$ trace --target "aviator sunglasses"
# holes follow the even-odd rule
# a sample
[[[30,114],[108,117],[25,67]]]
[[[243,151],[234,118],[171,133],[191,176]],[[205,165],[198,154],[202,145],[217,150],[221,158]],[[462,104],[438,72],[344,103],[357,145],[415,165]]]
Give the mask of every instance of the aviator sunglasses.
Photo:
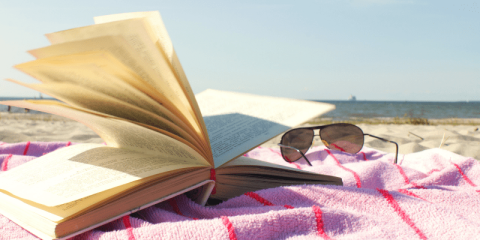
[[[288,131],[282,136],[281,141],[278,145],[280,146],[282,156],[286,162],[293,162],[298,160],[303,157],[311,167],[312,165],[305,155],[305,154],[312,145],[315,136],[319,136],[325,146],[330,149],[352,154],[358,153],[362,148],[364,144],[364,137],[365,135],[376,138],[385,142],[395,143],[396,149],[396,153],[394,163],[397,164],[398,150],[398,143],[380,137],[365,133],[356,125],[345,123],[337,123],[328,125],[309,127],[296,128]],[[313,131],[319,129],[319,134],[315,135]]]

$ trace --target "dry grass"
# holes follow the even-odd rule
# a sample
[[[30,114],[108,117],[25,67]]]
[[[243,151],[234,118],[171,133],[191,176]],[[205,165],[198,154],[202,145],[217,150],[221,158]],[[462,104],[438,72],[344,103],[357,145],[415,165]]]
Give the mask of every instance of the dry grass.
[[[403,118],[399,118],[398,116],[393,119],[394,124],[403,124],[420,125],[430,125],[428,119],[424,118],[410,117],[405,114]]]

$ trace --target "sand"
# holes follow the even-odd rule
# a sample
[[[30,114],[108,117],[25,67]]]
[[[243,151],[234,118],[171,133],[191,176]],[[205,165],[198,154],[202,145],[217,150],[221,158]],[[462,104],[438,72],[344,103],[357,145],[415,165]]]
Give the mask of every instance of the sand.
[[[26,114],[20,113],[16,114],[0,113],[0,141],[9,143],[24,142],[28,141],[37,142],[68,141],[83,143],[103,143],[104,141],[94,132],[82,124],[68,119],[52,115],[42,114]]]
[[[470,157],[480,160],[480,123],[477,125],[406,125],[384,124],[357,124],[364,132],[397,142],[399,146],[399,153],[402,154],[417,152],[427,149],[440,147],[463,156]],[[0,113],[0,142],[5,142],[10,143],[32,141],[67,141],[83,143],[102,143],[103,141],[100,137],[91,130],[80,123],[63,118],[55,116],[43,114],[29,114],[19,113],[15,114],[9,113]],[[386,152],[395,152],[395,145],[381,141],[371,137],[365,136],[365,146],[377,149]],[[272,147],[277,148],[277,143],[279,143],[280,135],[261,145],[264,147]],[[321,141],[316,141],[315,145],[321,145]]]

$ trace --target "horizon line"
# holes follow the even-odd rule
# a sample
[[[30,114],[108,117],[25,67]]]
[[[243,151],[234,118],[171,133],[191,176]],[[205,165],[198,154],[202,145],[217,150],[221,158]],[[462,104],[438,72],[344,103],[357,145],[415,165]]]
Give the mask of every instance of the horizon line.
[[[362,99],[358,100],[358,99],[354,101],[341,99],[300,99],[298,100],[303,100],[320,102],[324,101],[326,102],[330,101],[349,102],[355,103],[356,102],[452,102],[471,103],[475,103],[480,102],[480,100],[451,100],[447,101],[443,100],[372,100]],[[0,99],[26,99],[30,100],[35,99],[39,99],[58,100],[58,99],[51,97],[45,97],[41,98],[37,97],[18,97],[4,96],[0,96]],[[291,98],[294,99],[296,98]]]

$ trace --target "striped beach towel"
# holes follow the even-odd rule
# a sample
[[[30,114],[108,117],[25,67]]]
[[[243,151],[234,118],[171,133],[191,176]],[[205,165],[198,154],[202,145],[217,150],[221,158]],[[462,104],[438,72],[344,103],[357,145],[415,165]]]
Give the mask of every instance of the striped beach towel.
[[[313,166],[308,166],[303,160],[290,164],[282,160],[278,149],[257,148],[246,154],[246,156],[309,171],[341,177],[345,186],[305,185],[282,187],[246,193],[215,206],[200,206],[182,195],[131,215],[123,217],[98,228],[79,235],[73,239],[246,239],[450,239],[480,239],[480,164],[476,159],[464,157],[441,149],[433,149],[399,156],[398,164],[393,164],[393,155],[365,147],[357,155],[350,155],[320,147],[314,147],[307,155]],[[22,143],[10,144],[0,142],[0,155],[1,171],[6,171],[51,151],[70,145],[72,143]],[[0,239],[35,239],[37,238],[0,214]]]

